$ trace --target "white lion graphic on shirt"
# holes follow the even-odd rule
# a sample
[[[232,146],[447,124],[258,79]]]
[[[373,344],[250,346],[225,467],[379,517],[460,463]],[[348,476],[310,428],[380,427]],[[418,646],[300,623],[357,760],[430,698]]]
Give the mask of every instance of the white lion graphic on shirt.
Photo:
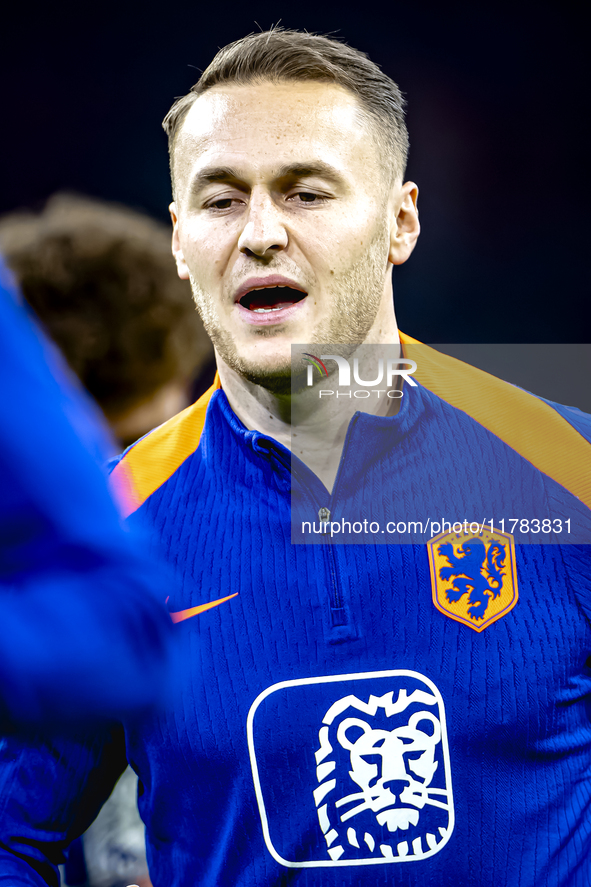
[[[319,732],[319,749],[315,752],[319,785],[314,792],[319,822],[331,859],[352,858],[417,859],[431,852],[447,839],[450,822],[448,792],[443,775],[438,788],[430,786],[441,762],[437,759],[442,733],[436,697],[422,690],[415,690],[409,694],[403,687],[393,702],[393,690],[380,697],[370,696],[367,703],[352,695],[338,699],[327,711]],[[426,809],[428,822],[422,828],[421,817]]]

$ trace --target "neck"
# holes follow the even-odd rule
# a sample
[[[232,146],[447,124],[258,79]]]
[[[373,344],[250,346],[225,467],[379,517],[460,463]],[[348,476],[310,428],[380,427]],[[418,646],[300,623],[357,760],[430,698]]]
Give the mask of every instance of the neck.
[[[223,389],[234,412],[249,430],[257,430],[273,438],[297,455],[320,479],[330,491],[333,486],[348,427],[354,414],[359,411],[376,415],[392,415],[398,411],[399,400],[387,396],[387,389],[400,389],[401,377],[397,377],[389,387],[385,380],[363,400],[353,396],[336,396],[338,389],[337,361],[327,361],[328,377],[320,377],[314,369],[313,385],[305,385],[293,394],[277,394],[247,380],[232,369],[217,355],[218,369]],[[347,352],[347,359],[352,369],[357,358],[360,378],[369,380],[379,378],[380,365],[386,368],[388,359],[396,358],[400,353],[400,342],[394,315],[387,331],[383,326],[378,335],[369,335],[360,346],[351,346],[351,353]],[[355,382],[351,373],[351,393],[366,386]],[[323,345],[316,348],[324,354]]]

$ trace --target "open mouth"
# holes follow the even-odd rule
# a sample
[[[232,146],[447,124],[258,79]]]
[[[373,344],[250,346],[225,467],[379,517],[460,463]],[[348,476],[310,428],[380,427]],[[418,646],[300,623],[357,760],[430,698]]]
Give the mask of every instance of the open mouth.
[[[254,313],[268,313],[281,310],[290,307],[306,298],[307,293],[285,286],[270,286],[251,290],[240,298],[239,304],[246,309]]]

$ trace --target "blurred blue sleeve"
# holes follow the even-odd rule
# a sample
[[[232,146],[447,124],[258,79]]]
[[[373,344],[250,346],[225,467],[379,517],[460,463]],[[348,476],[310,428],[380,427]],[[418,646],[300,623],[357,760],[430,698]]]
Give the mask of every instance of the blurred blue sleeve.
[[[30,735],[24,739],[20,736],[0,737],[0,885],[8,887],[59,887],[58,866],[66,860],[69,845],[86,830],[111,792],[118,778],[127,766],[123,728],[102,726],[89,733],[71,731],[67,736]]]
[[[163,603],[168,593],[166,575],[142,553],[139,542],[123,528],[98,463],[113,452],[95,406],[76,385],[56,351],[27,314],[4,266],[0,264],[0,592],[2,609],[0,623],[0,731],[9,724],[61,723],[90,717],[117,719],[136,714],[165,697],[170,676],[171,624]]]

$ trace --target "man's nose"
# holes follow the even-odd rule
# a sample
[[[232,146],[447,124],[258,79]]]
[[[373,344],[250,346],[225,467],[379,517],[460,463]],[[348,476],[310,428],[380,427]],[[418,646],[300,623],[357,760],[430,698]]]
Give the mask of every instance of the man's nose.
[[[252,193],[244,228],[238,242],[238,247],[241,252],[261,257],[285,249],[288,242],[288,237],[280,209],[275,205],[271,196],[267,194],[256,194]]]

